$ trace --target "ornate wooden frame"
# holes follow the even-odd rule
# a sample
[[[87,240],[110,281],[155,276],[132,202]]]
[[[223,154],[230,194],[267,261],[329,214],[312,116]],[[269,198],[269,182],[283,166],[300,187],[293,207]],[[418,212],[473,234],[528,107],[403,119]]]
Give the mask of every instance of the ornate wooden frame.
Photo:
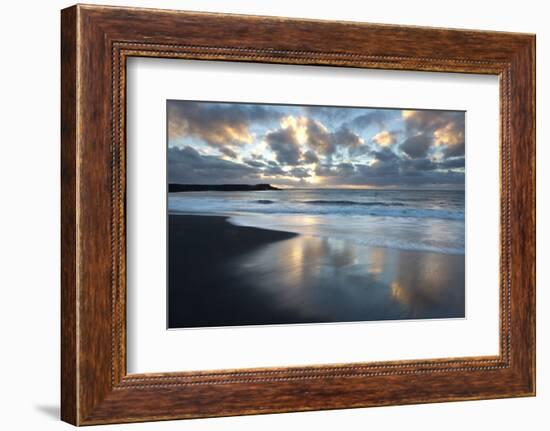
[[[62,380],[61,419],[77,425],[374,406],[535,395],[535,35],[262,17],[79,5],[62,10],[62,95]],[[126,58],[135,56],[413,70],[492,74],[500,76],[501,160],[501,180],[500,355],[492,357],[445,358],[433,360],[346,364],[319,366],[127,375],[125,363],[125,136]]]

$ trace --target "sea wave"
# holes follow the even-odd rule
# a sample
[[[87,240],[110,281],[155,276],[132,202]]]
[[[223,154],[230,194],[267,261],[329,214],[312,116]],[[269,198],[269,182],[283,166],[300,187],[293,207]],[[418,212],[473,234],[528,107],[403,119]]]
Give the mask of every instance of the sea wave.
[[[210,201],[193,202],[189,199],[183,200],[169,199],[169,210],[180,212],[195,212],[200,213],[209,212],[221,214],[236,213],[280,214],[319,215],[373,216],[378,217],[413,218],[423,219],[430,218],[449,220],[464,220],[465,215],[463,210],[449,210],[430,208],[419,208],[375,203],[351,204],[333,203],[337,201],[330,201],[331,203],[301,203],[277,202],[270,200],[259,200],[250,202]]]
[[[243,225],[363,243],[367,245],[412,250],[421,250],[442,253],[463,254],[465,244],[464,223],[465,217],[464,194],[457,192],[424,192],[395,191],[389,192],[361,190],[292,190],[288,191],[227,193],[205,193],[169,195],[168,208],[171,213],[182,213],[220,215],[228,216],[232,222]]]
[[[399,206],[405,206],[405,204],[400,202],[384,202],[380,201],[366,202],[361,201],[341,200],[298,200],[296,201],[287,201],[286,203],[302,204],[309,205],[349,206],[380,206],[384,207]],[[265,204],[270,204],[279,203],[275,200],[266,199],[259,199],[251,201],[252,203]],[[285,202],[278,202],[284,204]]]
[[[331,217],[330,219],[304,220],[300,217],[290,216],[283,217],[272,215],[259,216],[251,214],[232,215],[229,220],[232,224],[266,229],[277,230],[316,237],[348,241],[368,246],[391,248],[405,250],[449,254],[464,254],[464,238],[462,229],[450,229],[443,238],[438,238],[431,235],[424,235],[423,232],[428,232],[425,223],[430,224],[430,221],[416,222],[404,219],[402,224],[392,225],[392,229],[388,230],[383,221],[376,223],[363,225],[355,220],[348,218]],[[445,223],[443,220],[436,223]]]
[[[405,204],[397,202],[383,202],[379,201],[367,202],[356,201],[344,200],[308,200],[306,201],[297,201],[300,203],[312,205],[338,205],[338,206],[342,205],[355,206],[355,205],[362,206],[381,206],[385,207],[398,206],[405,206]]]
[[[353,209],[349,207],[327,205],[323,207],[312,209],[303,208],[298,206],[294,207],[292,206],[278,207],[270,205],[269,207],[256,211],[267,214],[291,214],[314,215],[338,215],[361,216],[393,217],[400,218],[420,218],[418,219],[431,218],[449,220],[464,220],[464,211],[455,211],[436,209],[398,208],[375,206],[366,206],[359,209]],[[239,212],[256,212],[253,208],[236,207],[232,211]]]

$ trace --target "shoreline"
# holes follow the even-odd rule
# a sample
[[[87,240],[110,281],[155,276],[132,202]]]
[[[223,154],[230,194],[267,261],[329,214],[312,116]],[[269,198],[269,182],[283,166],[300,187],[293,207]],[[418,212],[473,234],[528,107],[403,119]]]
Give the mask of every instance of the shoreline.
[[[235,225],[228,220],[231,216],[169,213],[168,264],[168,312],[170,329],[208,327],[303,323],[324,323],[465,317],[464,256],[420,251],[410,251],[357,244],[350,241],[316,237],[277,230]]]
[[[317,232],[308,232],[295,226],[291,226],[286,228],[282,226],[268,227],[265,225],[280,224],[280,220],[289,216],[285,215],[278,216],[271,214],[248,212],[232,212],[220,213],[196,212],[171,210],[168,215],[181,216],[221,217],[226,219],[232,226],[254,228],[254,229],[289,233],[296,235],[306,236],[320,238],[328,238],[335,241],[352,241],[366,247],[394,249],[414,252],[457,255],[465,255],[465,247],[450,248],[447,246],[443,246],[424,244],[421,245],[412,243],[408,244],[405,242],[391,243],[382,241],[378,242],[361,240],[358,236],[351,237],[347,237],[340,234],[335,235]],[[309,218],[323,218],[325,215],[310,215]],[[291,217],[296,217],[296,214],[292,214]],[[257,222],[263,218],[263,222]],[[270,218],[268,222],[264,219]]]
[[[230,284],[227,272],[226,264],[229,259],[245,254],[265,245],[294,238],[299,235],[293,233],[249,227],[236,226],[228,222],[229,216],[211,215],[169,214],[168,259],[168,319],[170,328],[181,326],[180,307],[182,300],[188,306],[204,310],[203,316],[196,314],[197,326],[208,325],[207,320],[210,296],[218,286]],[[233,301],[228,299],[227,306],[231,305]]]

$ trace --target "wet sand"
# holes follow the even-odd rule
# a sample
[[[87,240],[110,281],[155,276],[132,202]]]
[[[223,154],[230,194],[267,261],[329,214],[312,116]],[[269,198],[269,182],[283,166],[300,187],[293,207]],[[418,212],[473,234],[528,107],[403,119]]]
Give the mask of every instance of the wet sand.
[[[347,240],[323,238],[270,230],[232,225],[226,217],[170,214],[169,221],[168,311],[169,328],[210,327],[272,324],[315,323],[464,317],[464,255],[458,255],[366,246]]]

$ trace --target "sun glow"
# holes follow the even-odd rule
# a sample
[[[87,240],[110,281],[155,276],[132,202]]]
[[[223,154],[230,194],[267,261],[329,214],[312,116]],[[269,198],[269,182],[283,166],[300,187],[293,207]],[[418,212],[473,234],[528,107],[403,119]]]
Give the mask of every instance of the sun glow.
[[[307,131],[307,125],[308,119],[305,117],[285,116],[281,121],[281,127],[284,129],[290,128],[294,133],[296,139],[299,144],[303,145],[307,142],[308,138]]]
[[[434,131],[434,140],[436,145],[456,145],[461,142],[464,138],[463,132],[456,130],[455,124],[450,123],[444,127]]]
[[[382,131],[373,136],[372,141],[382,147],[388,147],[392,145],[395,141],[393,134],[388,131]]]

